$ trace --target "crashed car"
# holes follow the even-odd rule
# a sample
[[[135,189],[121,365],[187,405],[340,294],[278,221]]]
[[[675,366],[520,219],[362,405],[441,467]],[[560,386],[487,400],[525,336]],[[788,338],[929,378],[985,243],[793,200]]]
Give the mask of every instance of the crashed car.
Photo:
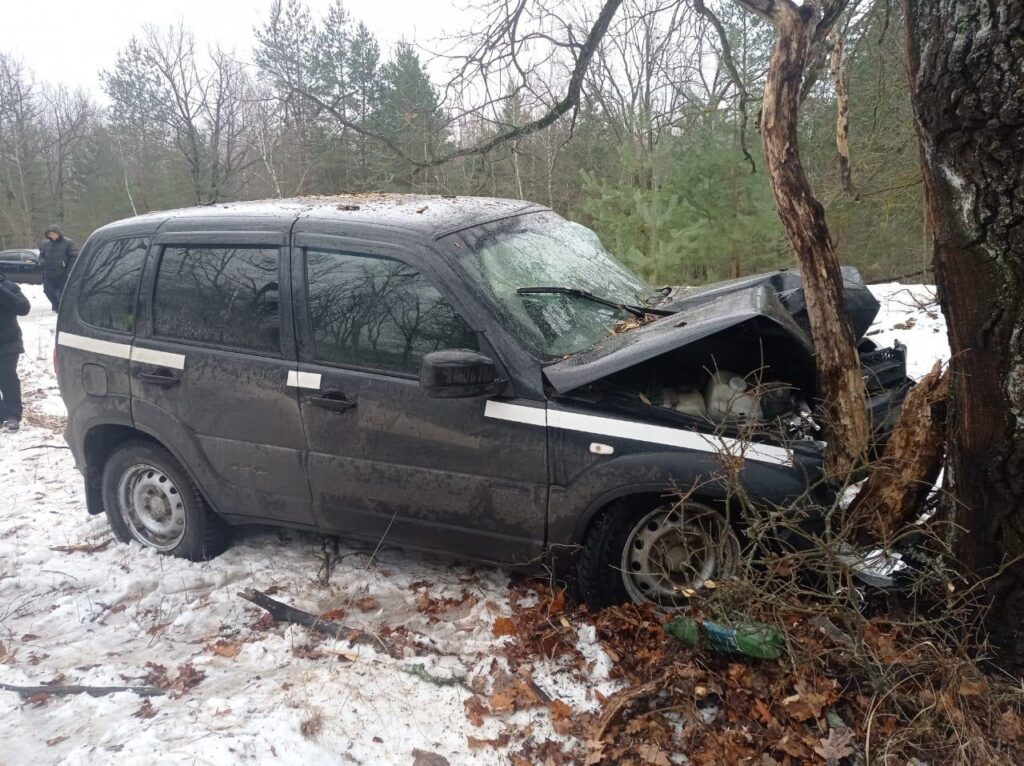
[[[579,592],[592,606],[633,599],[669,603],[728,569],[738,552],[736,522],[727,515],[723,459],[748,496],[777,508],[797,507],[820,481],[823,445],[815,423],[814,358],[799,276],[788,270],[698,289],[653,289],[609,254],[593,232],[535,204],[497,199],[369,195],[214,205],[145,215],[104,226],[89,238],[70,275],[59,312],[55,364],[68,415],[66,437],[83,477],[88,510],[105,514],[118,538],[199,561],[224,550],[231,525],[269,523],[523,567],[543,567],[566,551]],[[875,431],[883,436],[907,386],[903,348],[876,349],[865,341],[861,349]],[[847,306],[859,337],[879,308],[854,270],[845,271]]]

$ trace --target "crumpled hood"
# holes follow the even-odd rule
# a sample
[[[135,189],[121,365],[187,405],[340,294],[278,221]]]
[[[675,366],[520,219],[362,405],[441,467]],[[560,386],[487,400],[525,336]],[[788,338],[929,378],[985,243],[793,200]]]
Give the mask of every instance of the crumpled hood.
[[[775,290],[767,283],[755,283],[700,300],[688,301],[667,307],[676,312],[650,323],[609,337],[591,347],[543,368],[545,376],[557,393],[565,393],[717,333],[750,321],[764,322],[765,330],[779,332],[789,337],[800,352],[812,358],[814,349],[810,339],[782,304]]]
[[[565,393],[745,322],[757,323],[759,332],[781,333],[793,342],[794,352],[804,355],[813,371],[814,348],[809,328],[802,279],[797,271],[781,270],[695,288],[675,288],[659,309],[675,313],[656,321],[610,337],[588,348],[543,368],[545,376],[557,393]],[[845,308],[856,338],[862,337],[874,320],[880,305],[868,289],[856,267],[843,267]]]
[[[673,287],[667,302],[658,307],[667,310],[678,310],[757,285],[766,285],[776,292],[783,306],[809,336],[810,330],[802,279],[799,271],[786,269],[697,287]],[[841,269],[844,291],[844,308],[856,338],[861,338],[875,320],[881,305],[865,284],[861,275],[855,267],[844,265]]]

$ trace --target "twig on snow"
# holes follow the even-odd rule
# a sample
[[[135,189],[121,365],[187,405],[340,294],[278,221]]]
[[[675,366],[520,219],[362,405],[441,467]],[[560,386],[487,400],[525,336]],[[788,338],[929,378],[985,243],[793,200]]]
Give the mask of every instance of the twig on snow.
[[[423,664],[419,663],[407,666],[399,666],[399,670],[408,674],[412,675],[437,686],[460,686],[469,690],[470,688],[464,676],[454,676],[446,677],[433,675],[427,670]]]
[[[332,638],[348,641],[353,644],[368,645],[383,650],[393,658],[400,658],[402,653],[379,637],[357,628],[346,626],[320,617],[275,600],[263,593],[252,588],[247,588],[238,595],[265,610],[277,621],[300,625]]]
[[[36,694],[44,694],[60,696],[83,694],[96,697],[122,692],[131,692],[142,697],[160,696],[166,694],[165,690],[151,686],[136,687],[124,686],[101,687],[97,686],[63,685],[22,686],[0,683],[0,690],[15,692],[25,696],[30,696]]]

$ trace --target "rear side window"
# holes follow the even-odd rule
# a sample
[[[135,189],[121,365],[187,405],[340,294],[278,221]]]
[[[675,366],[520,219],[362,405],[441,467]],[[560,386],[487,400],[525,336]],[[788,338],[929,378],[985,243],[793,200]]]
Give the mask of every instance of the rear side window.
[[[153,305],[154,334],[163,337],[264,352],[280,352],[279,267],[279,250],[275,248],[245,247],[164,247],[158,272]]]
[[[116,331],[131,332],[135,331],[138,289],[149,241],[144,238],[128,238],[109,241],[100,246],[90,258],[79,298],[79,316],[85,323],[97,327]]]
[[[432,351],[451,348],[478,348],[477,336],[433,286],[421,275],[404,263],[391,259],[330,252],[306,251],[307,294],[315,348],[315,358],[320,361],[414,374],[418,373],[423,356]]]

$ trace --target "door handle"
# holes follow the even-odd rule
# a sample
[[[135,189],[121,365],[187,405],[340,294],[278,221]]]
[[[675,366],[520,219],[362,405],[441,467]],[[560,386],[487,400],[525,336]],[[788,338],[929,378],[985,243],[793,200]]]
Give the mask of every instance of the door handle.
[[[343,392],[334,390],[324,391],[322,396],[313,396],[309,397],[308,401],[311,405],[338,412],[350,410],[356,406],[356,402],[348,398]]]
[[[169,387],[180,384],[181,380],[169,370],[165,368],[159,368],[152,372],[140,372],[136,375],[141,381],[165,387]]]

